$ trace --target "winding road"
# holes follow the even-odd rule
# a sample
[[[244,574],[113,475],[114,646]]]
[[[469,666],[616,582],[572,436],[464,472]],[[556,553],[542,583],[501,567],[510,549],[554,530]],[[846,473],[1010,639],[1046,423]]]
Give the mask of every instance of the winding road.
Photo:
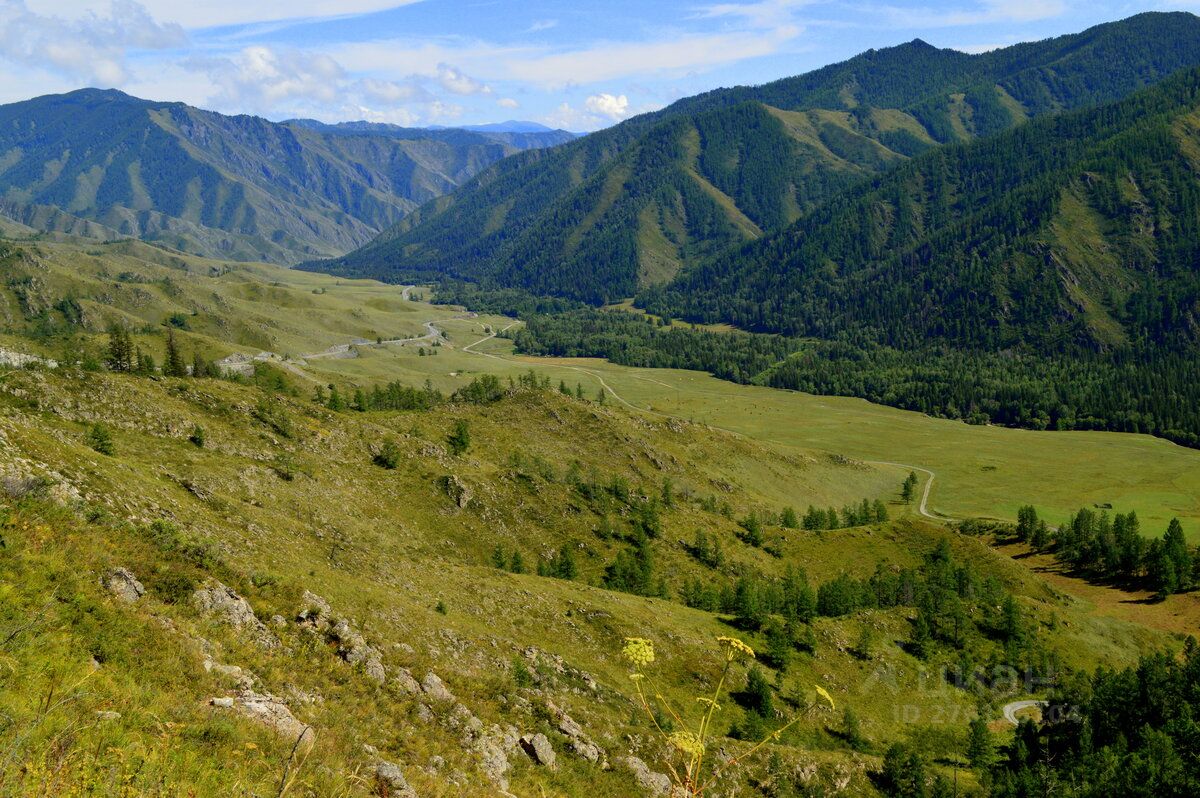
[[[1042,708],[1048,705],[1048,702],[1039,700],[1022,700],[1006,704],[1003,708],[1003,716],[1005,720],[1015,726],[1019,725],[1019,720],[1016,716],[1018,712],[1034,707]]]

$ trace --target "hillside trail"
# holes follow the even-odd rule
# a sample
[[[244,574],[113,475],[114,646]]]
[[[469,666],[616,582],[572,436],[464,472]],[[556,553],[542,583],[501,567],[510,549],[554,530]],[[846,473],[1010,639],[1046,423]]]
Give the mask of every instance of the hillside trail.
[[[870,465],[904,468],[927,475],[917,512],[924,517],[941,522],[953,522],[960,520],[928,509],[928,502],[936,475],[934,471],[920,466],[890,461],[874,461],[868,460],[863,462]],[[637,405],[623,397],[606,382],[601,374],[584,367],[561,364],[555,364],[555,368],[566,369],[588,375],[597,381],[605,392],[621,404],[635,411],[668,419],[688,421],[682,417]],[[520,321],[515,321],[505,327],[463,347],[460,351],[492,359],[517,363],[526,363],[515,358],[479,351],[475,348],[517,325]],[[705,424],[710,427],[747,440],[755,440],[741,432],[717,425]],[[668,388],[673,387],[665,383],[636,375],[630,376]],[[528,363],[531,367],[538,364]]]
[[[1005,720],[1015,726],[1019,725],[1019,720],[1015,714],[1029,708],[1036,707],[1043,708],[1048,706],[1048,702],[1040,700],[1021,700],[1005,704],[1002,711]]]

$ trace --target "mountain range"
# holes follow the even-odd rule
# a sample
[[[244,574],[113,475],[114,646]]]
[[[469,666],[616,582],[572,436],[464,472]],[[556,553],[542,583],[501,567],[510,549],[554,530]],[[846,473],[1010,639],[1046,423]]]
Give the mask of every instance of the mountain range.
[[[88,89],[0,106],[0,213],[34,229],[105,239],[136,237],[208,257],[288,263],[343,253],[363,244],[425,202],[453,190],[482,169],[524,148],[549,146],[573,138],[565,132],[483,132],[413,129],[352,123],[336,126],[301,120],[277,123],[251,116],[227,116],[176,103],[144,101],[114,90]]]
[[[1058,38],[971,55],[914,41],[763,86],[723,89],[700,95],[553,149],[524,152],[493,165],[452,194],[429,203],[355,253],[311,266],[332,273],[395,279],[450,277],[603,304],[673,280],[697,263],[724,258],[730,250],[785,229],[844,192],[927,151],[993,135],[1039,117],[1119,99],[1178,70],[1200,64],[1200,18],[1187,13],[1148,13]]]

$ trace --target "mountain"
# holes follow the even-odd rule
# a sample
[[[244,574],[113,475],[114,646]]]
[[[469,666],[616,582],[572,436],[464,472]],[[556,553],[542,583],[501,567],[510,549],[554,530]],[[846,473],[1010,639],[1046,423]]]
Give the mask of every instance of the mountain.
[[[700,265],[643,298],[653,308],[689,319],[728,322],[747,329],[801,336],[866,338],[895,348],[914,349],[936,341],[982,350],[1022,349],[1035,352],[1104,351],[1142,346],[1174,351],[1192,350],[1200,336],[1200,74],[1193,68],[1115,104],[1039,120],[985,140],[932,151],[846,193],[779,233]]]
[[[508,120],[503,122],[460,126],[460,129],[482,132],[509,132],[532,133],[562,132],[536,122],[515,120]]]
[[[1200,155],[1200,68],[1185,70],[1114,104],[1039,119],[989,138],[933,150],[837,197],[783,231],[699,263],[667,285],[644,290],[635,301],[653,317],[731,324],[751,333],[779,333],[786,337],[658,329],[633,314],[584,309],[531,319],[517,341],[526,353],[609,357],[626,364],[702,368],[724,377],[819,394],[851,395],[928,414],[1023,427],[1148,432],[1188,446],[1200,446]]]
[[[463,134],[477,134],[481,137],[520,149],[533,149],[556,146],[577,139],[576,134],[563,130],[555,130],[537,123],[514,121],[482,125],[454,127],[434,126],[423,128],[408,128],[394,124],[362,121],[353,121],[330,124],[308,119],[295,119],[284,123],[304,126],[310,129],[328,132],[353,133],[367,133],[414,140],[433,139],[459,144],[477,141],[476,136]]]
[[[1071,35],[975,55],[935,48],[919,40],[857,57],[807,74],[760,86],[718,89],[548,151],[530,151],[492,166],[451,195],[429,203],[355,253],[307,268],[387,279],[453,277],[600,304],[632,295],[644,287],[667,283],[692,264],[784,228],[859,182],[884,172],[929,149],[994,134],[1039,116],[1117,99],[1185,67],[1200,64],[1200,18],[1184,13],[1147,13]]]
[[[454,189],[484,168],[526,146],[544,146],[564,138],[539,134],[479,134],[463,131],[335,129],[315,123],[275,123],[252,116],[226,116],[180,104],[140,100],[117,91],[89,89],[0,106],[0,213],[33,228],[103,238],[138,237],[189,252],[234,260],[262,260],[285,263],[342,253],[361,245],[423,203]]]

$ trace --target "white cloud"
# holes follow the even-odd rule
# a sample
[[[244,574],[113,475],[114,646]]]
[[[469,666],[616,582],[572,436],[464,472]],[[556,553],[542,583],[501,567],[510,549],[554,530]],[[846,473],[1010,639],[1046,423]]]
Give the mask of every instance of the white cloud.
[[[467,75],[455,67],[445,63],[438,63],[436,73],[438,83],[446,90],[459,95],[487,94],[491,93],[491,88]]]
[[[657,73],[684,73],[697,70],[704,70],[750,58],[774,54],[785,43],[799,35],[802,29],[794,25],[787,25],[767,32],[739,32],[682,36],[639,42],[605,42],[572,51],[511,58],[496,65],[510,77],[534,83],[548,88],[573,84],[585,84]]]
[[[33,10],[22,0],[0,0],[0,58],[11,62],[50,70],[71,77],[108,86],[122,85],[130,78],[126,63],[127,51],[163,49],[179,46],[186,42],[186,36],[179,26],[158,24],[143,6],[132,0],[112,0],[104,14],[90,13],[81,19],[65,19],[56,15],[43,15]]]
[[[585,100],[585,107],[589,112],[606,117],[614,121],[618,121],[629,115],[629,102],[627,96],[623,94],[618,96],[607,93],[603,93],[590,96]]]
[[[498,106],[508,109],[516,109],[520,107],[520,105],[518,101],[512,98],[501,98],[496,101]]]
[[[432,95],[422,86],[412,79],[399,82],[368,78],[358,81],[357,85],[365,95],[378,102],[393,104],[417,101],[429,102],[433,99]]]
[[[880,17],[886,26],[912,29],[954,27],[1006,22],[1032,22],[1057,17],[1066,12],[1067,6],[1065,0],[984,0],[970,7],[954,10],[930,7],[907,7],[886,5],[872,6],[867,9],[868,16]]]
[[[204,71],[209,75],[217,91],[215,99],[223,105],[249,109],[259,113],[267,113],[292,101],[301,100],[332,103],[338,99],[340,86],[346,73],[335,60],[324,54],[294,50],[278,51],[263,45],[253,45],[228,58],[195,59],[191,62],[194,68]]]
[[[181,2],[177,0],[143,0],[145,7],[156,18],[192,29],[294,19],[324,18],[369,13],[421,2],[421,0],[204,0],[200,2]],[[73,19],[82,19],[101,12],[109,6],[106,0],[27,0],[29,6],[39,13]]]
[[[696,18],[733,18],[740,19],[757,29],[770,29],[792,24],[794,10],[811,4],[814,0],[761,0],[760,2],[742,3],[722,3],[698,8]]]
[[[557,27],[560,22],[556,19],[537,20],[530,25],[526,32],[531,33],[539,32],[551,29]]]

